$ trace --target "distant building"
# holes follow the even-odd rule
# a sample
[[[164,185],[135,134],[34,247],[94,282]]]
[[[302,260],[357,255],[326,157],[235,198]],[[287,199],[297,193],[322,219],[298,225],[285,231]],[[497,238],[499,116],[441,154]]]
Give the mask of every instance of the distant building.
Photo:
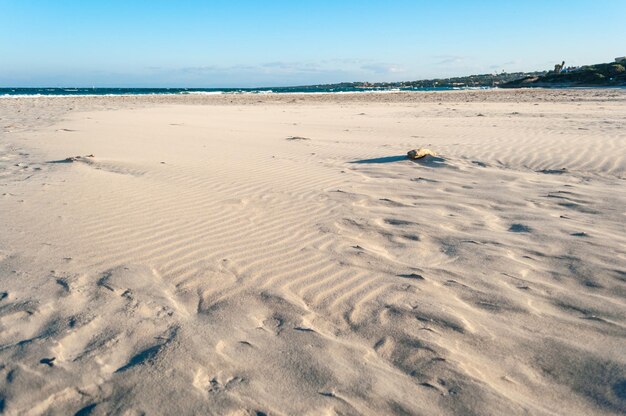
[[[617,57],[615,58],[615,62],[620,62],[624,60],[626,60],[626,56],[621,56],[623,57]]]

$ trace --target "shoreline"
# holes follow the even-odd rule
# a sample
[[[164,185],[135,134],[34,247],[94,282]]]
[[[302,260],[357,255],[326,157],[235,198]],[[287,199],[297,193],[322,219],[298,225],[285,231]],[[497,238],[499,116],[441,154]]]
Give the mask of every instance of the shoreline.
[[[560,85],[546,84],[545,85],[510,87],[466,87],[411,89],[385,89],[346,91],[291,91],[279,92],[271,90],[235,91],[224,91],[217,89],[213,91],[197,91],[181,92],[135,93],[85,94],[0,94],[0,98],[15,98],[74,97],[78,98],[109,97],[149,97],[172,96],[222,96],[245,96],[288,95],[300,95],[304,96],[313,95],[349,95],[372,94],[413,94],[469,92],[484,91],[503,91],[548,90],[557,91],[606,90],[626,90],[626,85],[606,86],[582,85],[572,85],[564,84]],[[145,88],[135,88],[141,90]],[[171,88],[176,90],[179,88]]]
[[[73,100],[77,102],[102,101],[110,100],[114,102],[131,101],[151,103],[188,103],[193,104],[230,103],[253,104],[325,102],[380,102],[401,103],[456,102],[469,102],[475,100],[481,100],[485,102],[528,102],[532,101],[543,102],[571,100],[588,101],[598,99],[614,101],[626,100],[626,88],[561,88],[557,89],[537,87],[538,88],[504,88],[436,91],[391,91],[387,92],[295,93],[284,93],[204,94],[130,94],[108,95],[22,95],[18,96],[8,95],[0,96],[0,103],[4,100],[47,100],[64,99],[69,101]]]

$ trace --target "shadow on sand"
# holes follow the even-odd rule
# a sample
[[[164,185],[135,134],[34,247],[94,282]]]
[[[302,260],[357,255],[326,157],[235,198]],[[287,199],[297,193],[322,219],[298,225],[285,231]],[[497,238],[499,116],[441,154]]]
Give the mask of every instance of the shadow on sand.
[[[70,158],[66,158],[68,159],[52,160],[46,161],[46,163],[55,164],[59,164],[72,163],[75,161]]]
[[[94,158],[94,154],[88,154],[90,155],[82,156],[76,156],[68,157],[64,159],[47,161],[46,163],[56,163],[54,164],[63,163],[72,163],[78,161],[87,161],[92,158]]]
[[[403,161],[410,161],[419,165],[429,167],[445,167],[445,159],[435,156],[427,156],[423,158],[419,159],[413,160],[408,159],[404,154],[400,156],[390,156],[377,158],[357,160],[350,162],[356,164],[378,164],[391,163]]]

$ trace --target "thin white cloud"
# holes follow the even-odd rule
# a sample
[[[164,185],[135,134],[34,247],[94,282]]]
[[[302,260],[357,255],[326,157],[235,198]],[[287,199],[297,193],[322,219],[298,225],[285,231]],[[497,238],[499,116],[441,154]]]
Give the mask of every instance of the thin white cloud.
[[[439,55],[433,57],[439,61],[434,64],[437,65],[443,65],[458,64],[462,64],[466,62],[467,61],[467,57],[466,56],[454,55]]]
[[[372,72],[376,74],[393,74],[405,72],[405,70],[397,65],[389,64],[383,64],[377,63],[373,64],[361,65],[361,69]]]
[[[506,67],[517,66],[519,66],[521,62],[522,61],[516,60],[513,60],[509,61],[492,65],[489,66],[490,69],[502,69]]]
[[[305,75],[326,74],[339,74],[343,73],[348,74],[359,74],[363,75],[372,74],[383,75],[396,74],[405,72],[404,68],[396,64],[384,63],[352,59],[338,59],[336,60],[328,60],[317,62],[303,62],[275,61],[263,63],[254,66],[248,65],[232,65],[228,66],[212,65],[208,65],[162,70],[165,72],[203,75],[201,74],[211,75],[223,73],[258,74],[272,74],[283,75],[287,74],[294,75],[301,74]]]

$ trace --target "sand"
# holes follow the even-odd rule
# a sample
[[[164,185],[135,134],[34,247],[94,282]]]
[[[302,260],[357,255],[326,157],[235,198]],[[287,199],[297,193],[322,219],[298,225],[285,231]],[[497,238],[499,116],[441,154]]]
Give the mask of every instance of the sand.
[[[626,90],[536,90],[382,94],[2,98],[0,109],[0,412],[9,415],[70,414],[367,415],[611,415],[626,411]],[[439,155],[410,162],[405,152],[423,146]]]

